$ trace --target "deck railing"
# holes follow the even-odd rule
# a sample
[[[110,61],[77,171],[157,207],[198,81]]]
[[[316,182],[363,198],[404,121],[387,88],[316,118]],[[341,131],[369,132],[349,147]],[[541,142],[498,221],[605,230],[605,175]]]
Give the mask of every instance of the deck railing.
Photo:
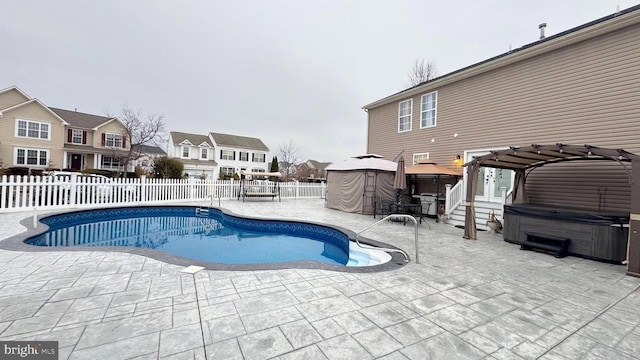
[[[237,199],[240,182],[235,180],[160,179],[146,178],[112,179],[76,176],[57,177],[39,176],[9,176],[3,175],[0,184],[0,212],[13,212],[40,209],[64,209],[87,208],[102,206],[151,204],[187,201],[202,201],[213,198],[226,199]],[[311,183],[288,182],[279,184],[281,198],[323,198],[326,190],[325,183]],[[264,181],[247,181],[247,186],[264,186]]]

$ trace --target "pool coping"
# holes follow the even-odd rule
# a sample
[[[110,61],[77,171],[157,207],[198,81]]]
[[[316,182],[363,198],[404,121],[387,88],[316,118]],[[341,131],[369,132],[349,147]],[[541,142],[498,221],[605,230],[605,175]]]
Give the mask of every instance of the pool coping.
[[[388,253],[392,259],[386,263],[370,266],[357,267],[336,265],[313,261],[301,261],[258,264],[229,264],[203,261],[176,256],[160,250],[140,248],[99,246],[44,247],[26,244],[25,240],[48,231],[49,227],[41,222],[41,218],[63,214],[83,212],[109,208],[94,208],[88,209],[60,211],[37,215],[37,223],[34,229],[33,224],[33,215],[19,221],[28,230],[0,241],[0,249],[12,251],[38,252],[83,251],[95,252],[97,251],[126,253],[144,256],[150,258],[167,263],[182,266],[198,265],[208,270],[243,271],[293,269],[316,269],[352,273],[374,273],[399,269],[408,263],[400,253],[394,252]],[[348,236],[350,241],[354,242],[356,234],[354,231],[335,225],[317,222],[283,218],[278,219],[263,217],[255,217],[238,214],[221,207],[211,207],[222,211],[225,215],[251,220],[274,221],[282,221],[323,226],[343,232]],[[358,240],[362,244],[392,249],[403,250],[392,245],[360,236]],[[146,207],[151,208],[174,207],[199,208],[192,205],[139,205],[125,207],[130,208]]]

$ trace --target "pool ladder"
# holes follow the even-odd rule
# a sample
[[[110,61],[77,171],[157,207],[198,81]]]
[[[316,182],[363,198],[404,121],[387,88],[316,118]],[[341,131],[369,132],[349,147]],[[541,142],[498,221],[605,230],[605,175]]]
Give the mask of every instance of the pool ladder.
[[[417,220],[413,216],[405,214],[391,214],[375,223],[363,229],[356,234],[355,241],[358,246],[365,249],[369,248],[382,250],[390,252],[396,252],[400,253],[405,257],[405,261],[408,262],[409,260],[409,255],[404,251],[400,249],[395,249],[378,247],[370,246],[364,246],[359,242],[359,238],[362,233],[376,226],[389,219],[394,218],[399,218],[408,219],[414,222],[415,230],[415,259],[417,264],[419,264],[419,259],[418,228],[418,224]]]

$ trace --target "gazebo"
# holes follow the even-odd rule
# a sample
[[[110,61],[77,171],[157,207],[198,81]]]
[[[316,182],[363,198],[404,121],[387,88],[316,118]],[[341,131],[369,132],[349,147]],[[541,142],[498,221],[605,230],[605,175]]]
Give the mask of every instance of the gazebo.
[[[558,143],[554,145],[541,145],[535,144],[525,147],[512,147],[504,150],[492,151],[488,154],[477,157],[464,165],[467,172],[466,203],[464,239],[477,239],[477,235],[474,204],[476,193],[476,187],[468,184],[475,184],[480,167],[488,167],[512,170],[515,172],[515,180],[511,199],[513,204],[520,204],[528,202],[525,187],[527,175],[533,169],[550,164],[569,161],[586,160],[617,161],[624,168],[628,175],[631,188],[629,223],[629,231],[627,247],[627,275],[640,277],[640,181],[633,181],[640,178],[640,156],[634,154],[621,149],[613,149],[601,148],[589,145],[567,145]]]

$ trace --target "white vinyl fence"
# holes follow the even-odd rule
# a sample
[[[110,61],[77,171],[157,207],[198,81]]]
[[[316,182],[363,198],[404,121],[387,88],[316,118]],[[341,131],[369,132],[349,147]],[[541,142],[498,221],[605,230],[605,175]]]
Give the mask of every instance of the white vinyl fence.
[[[121,179],[113,179],[76,176],[61,177],[19,176],[8,176],[4,175],[0,184],[0,212],[12,212],[39,209],[60,209],[93,208],[102,206],[123,205],[160,204],[187,201],[201,201],[205,204],[216,199],[237,199],[241,182],[233,180],[160,179],[145,178]],[[281,198],[324,198],[326,190],[325,183],[309,183],[288,182],[279,184]],[[246,185],[258,187],[273,186],[274,183],[246,181]]]

